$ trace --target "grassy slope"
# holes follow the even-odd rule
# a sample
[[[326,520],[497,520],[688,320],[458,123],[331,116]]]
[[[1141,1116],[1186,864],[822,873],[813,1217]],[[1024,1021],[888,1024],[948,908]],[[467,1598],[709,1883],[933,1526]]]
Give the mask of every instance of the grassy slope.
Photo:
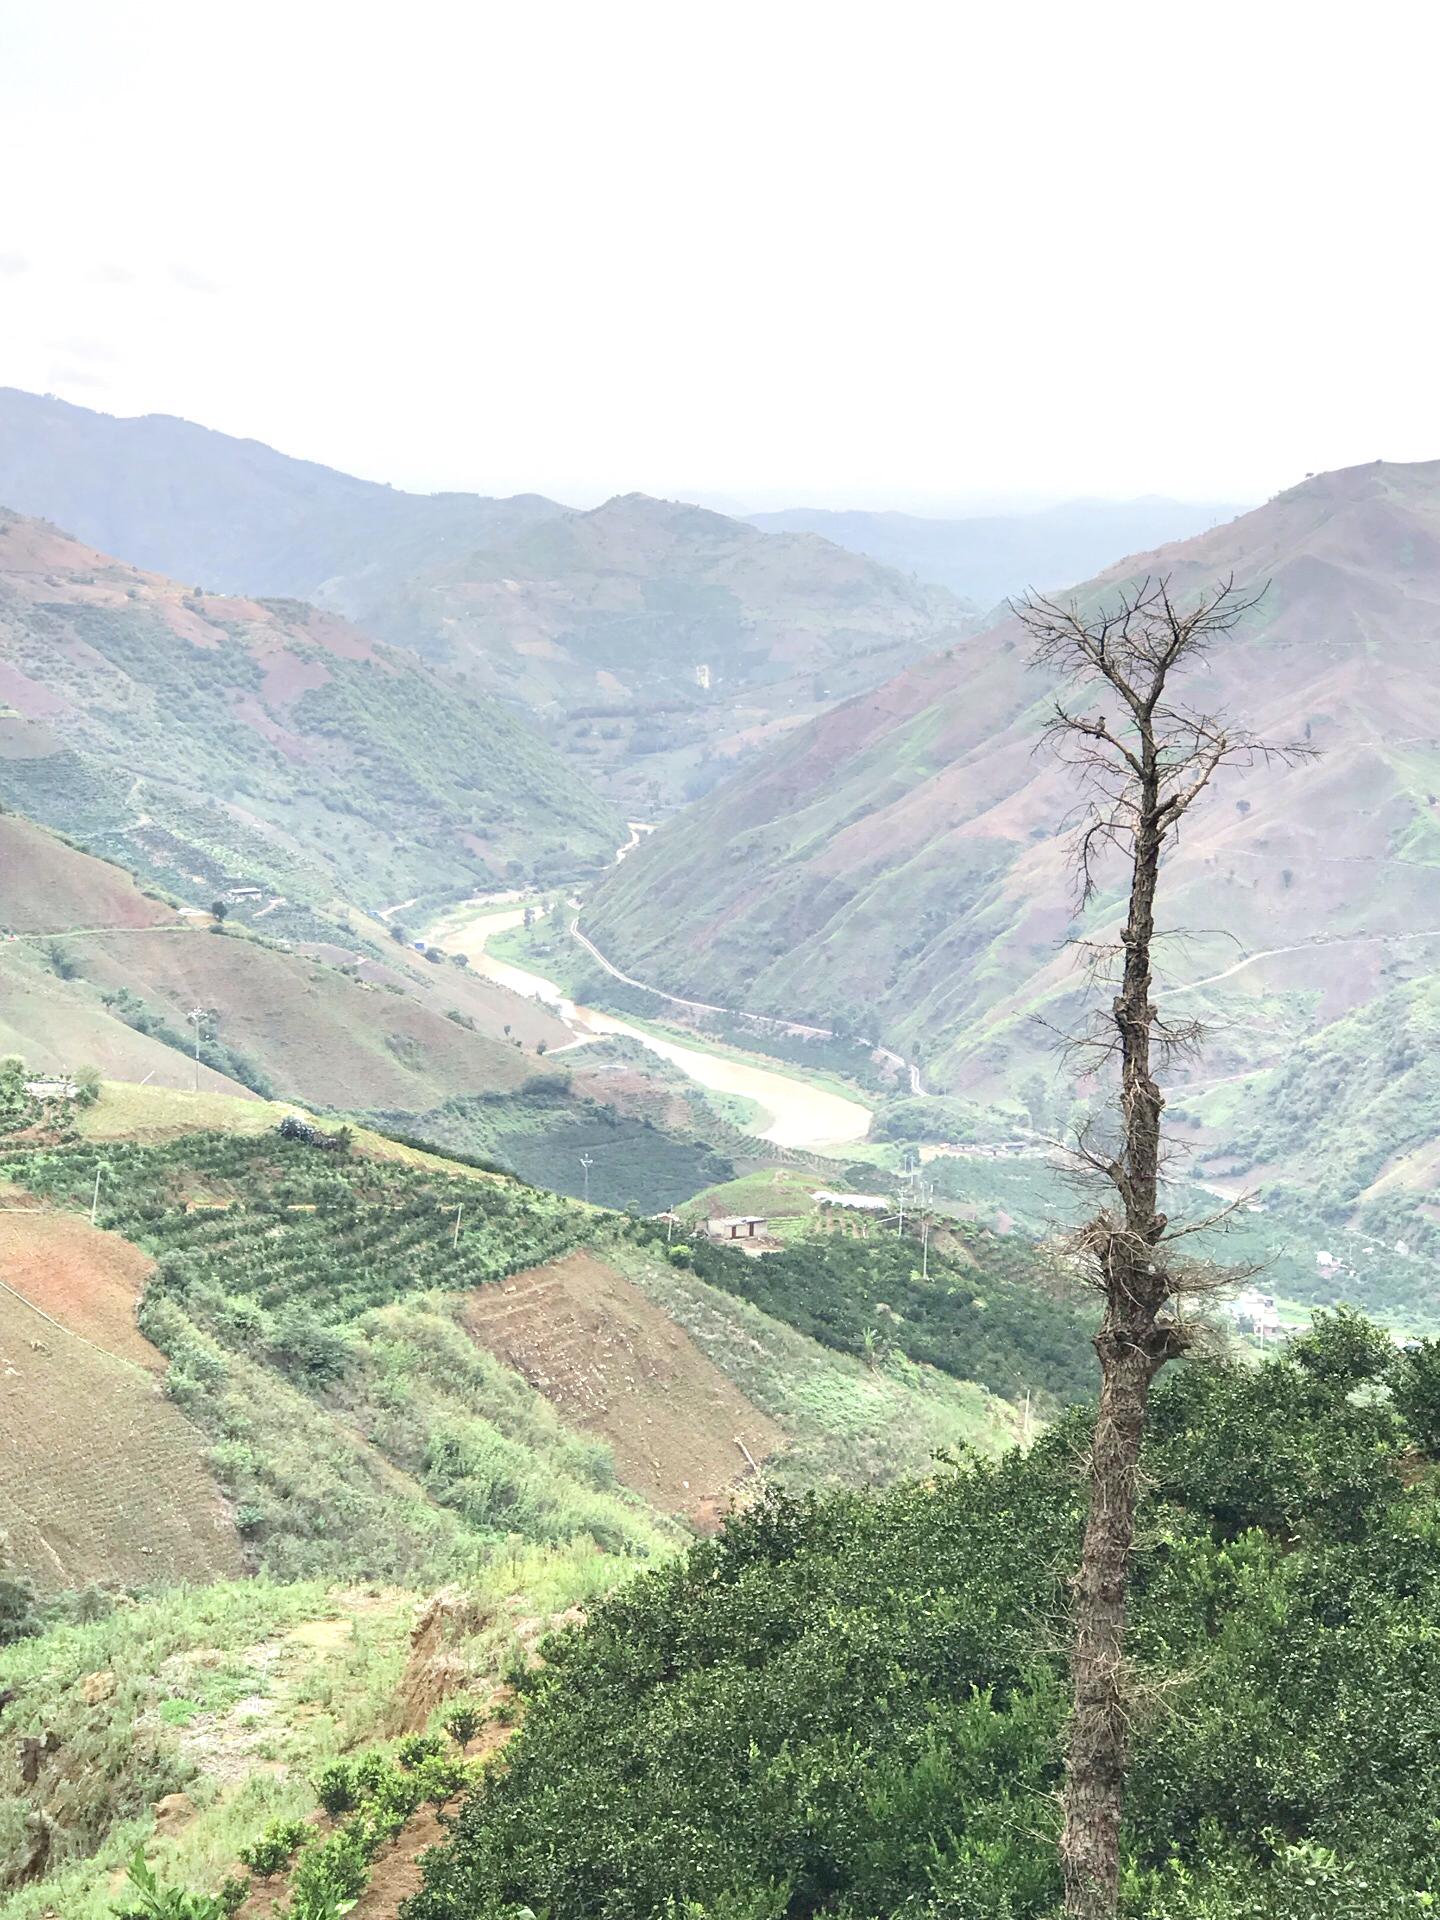
[[[407,1643],[424,1598],[400,1589],[327,1589],[322,1583],[255,1580],[161,1595],[88,1622],[56,1623],[38,1638],[0,1649],[0,1687],[15,1687],[19,1698],[0,1716],[6,1734],[39,1725],[56,1729],[63,1746],[34,1789],[24,1790],[13,1773],[13,1740],[0,1755],[0,1861],[18,1857],[24,1816],[33,1804],[45,1807],[56,1821],[54,1867],[40,1882],[0,1896],[2,1920],[113,1920],[114,1884],[135,1846],[143,1845],[163,1882],[213,1890],[235,1871],[238,1851],[275,1819],[304,1819],[315,1810],[314,1777],[329,1761],[418,1725],[407,1701]],[[496,1698],[497,1682],[529,1653],[538,1626],[594,1603],[626,1575],[630,1563],[583,1542],[567,1548],[511,1546],[467,1570],[465,1606],[453,1614],[442,1654],[483,1712]],[[179,1824],[156,1821],[154,1802],[174,1791],[185,1793],[195,1811]],[[80,1682],[96,1672],[115,1675],[115,1690],[96,1704],[86,1703]]]
[[[775,1486],[794,1491],[840,1485],[886,1486],[907,1475],[925,1473],[936,1452],[971,1447],[991,1455],[1020,1437],[1021,1420],[1013,1406],[971,1382],[896,1358],[878,1369],[832,1350],[748,1302],[664,1261],[631,1257],[623,1262],[624,1271],[690,1334],[707,1356],[741,1388],[748,1398],[792,1435],[792,1447],[766,1470]]]

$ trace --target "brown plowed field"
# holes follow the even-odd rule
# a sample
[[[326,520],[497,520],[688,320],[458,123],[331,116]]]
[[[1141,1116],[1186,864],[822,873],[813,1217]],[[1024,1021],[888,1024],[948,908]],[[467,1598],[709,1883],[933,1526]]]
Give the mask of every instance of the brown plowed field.
[[[91,1227],[86,1219],[74,1215],[14,1213],[0,1213],[0,1281],[65,1327],[111,1353],[156,1372],[164,1371],[165,1359],[139,1332],[135,1322],[138,1301],[154,1262],[131,1242]],[[26,1205],[21,1195],[6,1204]]]
[[[143,895],[129,873],[75,849],[16,816],[7,815],[0,819],[0,871],[5,877],[4,898],[0,908],[0,930],[24,933],[57,931],[69,927],[113,927],[136,928],[173,923],[177,917],[173,910]]]
[[[611,1445],[619,1479],[661,1507],[709,1527],[723,1515],[728,1490],[751,1477],[739,1441],[760,1463],[784,1443],[783,1431],[754,1407],[678,1326],[615,1270],[588,1253],[578,1252],[470,1295],[462,1314],[471,1335],[547,1397],[567,1421]]]
[[[203,1440],[146,1369],[115,1357],[52,1324],[12,1291],[0,1289],[0,1567],[29,1576],[43,1592],[95,1581],[126,1586],[203,1582],[243,1573],[242,1547],[227,1509],[205,1465]]]

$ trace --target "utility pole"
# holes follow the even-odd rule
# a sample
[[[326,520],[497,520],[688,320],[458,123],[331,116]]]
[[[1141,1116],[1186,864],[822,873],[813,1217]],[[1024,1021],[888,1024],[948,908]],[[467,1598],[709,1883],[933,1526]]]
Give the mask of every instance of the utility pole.
[[[463,1203],[457,1204],[456,1216],[452,1241],[452,1250],[458,1248],[458,1240],[463,1209]]]
[[[90,1215],[90,1222],[93,1227],[96,1223],[98,1204],[98,1197],[102,1168],[102,1164],[97,1160]]]
[[[583,1169],[584,1187],[584,1203],[589,1204],[589,1174],[594,1159],[586,1151],[580,1157],[580,1163]]]
[[[922,1281],[928,1281],[928,1243],[930,1231],[930,1222],[927,1216],[922,1225]]]
[[[203,1025],[208,1010],[198,1006],[191,1009],[188,1016],[195,1029],[195,1038],[192,1091],[198,1092],[199,1082],[200,1048]]]

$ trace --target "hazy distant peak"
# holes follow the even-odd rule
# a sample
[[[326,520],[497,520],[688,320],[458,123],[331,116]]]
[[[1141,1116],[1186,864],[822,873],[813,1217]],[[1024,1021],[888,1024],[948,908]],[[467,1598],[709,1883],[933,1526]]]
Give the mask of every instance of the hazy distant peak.
[[[1232,519],[1244,509],[1233,504],[1184,502],[1153,497],[1126,501],[1081,500],[1009,513],[938,520],[889,511],[794,508],[750,517],[764,531],[816,534],[922,580],[943,586],[967,601],[988,607],[1030,587],[1057,587],[1095,574],[1120,555],[1146,551],[1202,532]]]

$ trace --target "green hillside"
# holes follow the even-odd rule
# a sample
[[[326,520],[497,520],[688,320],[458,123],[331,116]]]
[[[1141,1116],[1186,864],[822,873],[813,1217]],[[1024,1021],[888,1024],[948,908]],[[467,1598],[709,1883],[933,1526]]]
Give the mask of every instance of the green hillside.
[[[769,1920],[806,1915],[1044,1920],[1057,1911],[1056,1797],[1067,1696],[1059,1620],[1079,1538],[1078,1422],[994,1466],[963,1464],[886,1497],[769,1505],[623,1590],[578,1630],[549,1641],[520,1735],[468,1802],[451,1841],[431,1856],[406,1920],[509,1920],[527,1908],[582,1920],[682,1913]],[[1187,1366],[1157,1392],[1131,1615],[1138,1686],[1122,1909],[1135,1920],[1394,1920],[1434,1904],[1436,1755],[1425,1733],[1440,1706],[1440,1675],[1430,1651],[1440,1619],[1434,1425],[1413,1387],[1435,1361],[1363,1363],[1371,1385],[1361,1404],[1356,1369],[1335,1364],[1349,1343],[1324,1331],[1265,1368]]]
[[[417,899],[422,906],[517,877],[555,879],[600,866],[624,835],[623,825],[511,711],[301,603],[227,599],[195,591],[108,559],[40,523],[0,514],[0,754],[0,803],[58,829],[200,905],[230,894],[249,918],[266,908],[272,930],[304,932],[338,895],[374,910]]]
[[[584,513],[541,499],[405,495],[170,418],[118,419],[15,390],[0,390],[0,499],[152,569],[230,593],[301,596],[359,623],[367,632],[463,674],[468,685],[526,709],[582,778],[628,810],[648,812],[706,790],[758,745],[859,688],[873,685],[966,627],[971,616],[950,594],[809,533],[773,532],[690,505],[629,494]],[[583,809],[568,832],[538,832],[518,856],[583,852]]]
[[[516,1716],[507,1702],[544,1630],[718,1522],[734,1497],[895,1484],[945,1454],[995,1455],[1021,1433],[1021,1383],[1041,1410],[1073,1391],[1090,1369],[1084,1330],[1033,1271],[1025,1302],[1013,1261],[976,1240],[963,1259],[932,1253],[932,1301],[962,1317],[932,1356],[909,1244],[884,1252],[845,1236],[796,1241],[762,1304],[747,1260],[669,1237],[660,1223],[604,1212],[361,1128],[294,1125],[292,1109],[258,1100],[108,1084],[79,1101],[25,1091],[23,1072],[8,1062],[0,1076],[7,1416],[46,1449],[42,1497],[7,1465],[0,1479],[0,1910],[8,1920],[108,1920],[122,1862],[141,1843],[167,1884],[263,1890],[263,1872],[236,1864],[272,1828],[312,1813],[317,1775],[363,1742],[440,1727],[457,1691],[471,1694],[493,1745]],[[210,1545],[185,1594],[156,1591],[181,1509]],[[881,1345],[854,1337],[879,1273],[899,1308]],[[444,1582],[438,1637],[404,1647],[422,1595]],[[420,1818],[410,1802],[347,1868],[357,1889],[390,1836]],[[27,1773],[23,1735],[43,1723],[61,1744]],[[328,1862],[341,1816],[297,1836]],[[80,1590],[68,1568],[106,1569]]]
[[[1065,941],[1076,933],[1066,825],[1079,799],[1072,771],[1035,749],[1052,691],[1026,664],[1025,635],[1004,619],[794,732],[744,775],[665,824],[597,886],[582,925],[611,961],[640,980],[688,996],[879,1038],[920,1065],[930,1092],[965,1097],[992,1111],[992,1136],[1005,1137],[1025,1110],[1019,1091],[1034,1075],[1053,1080],[1050,1026],[1071,1025],[1084,982]],[[1087,608],[1146,572],[1166,572],[1178,598],[1232,574],[1241,590],[1269,589],[1185,697],[1231,713],[1267,740],[1308,742],[1318,760],[1229,772],[1200,808],[1165,873],[1164,924],[1184,932],[1159,952],[1159,992],[1213,1027],[1198,1080],[1278,1066],[1310,1038],[1440,964],[1440,924],[1434,909],[1440,794],[1440,700],[1429,654],[1440,589],[1440,466],[1378,464],[1311,479],[1225,527],[1125,563],[1076,590]],[[1100,939],[1114,928],[1122,874],[1106,872],[1082,931]]]
[[[552,1263],[572,1248],[595,1248],[669,1311],[661,1276],[699,1268],[715,1364],[726,1375],[754,1371],[755,1341],[728,1337],[726,1295],[739,1292],[764,1309],[751,1326],[796,1329],[759,1388],[761,1403],[805,1446],[809,1477],[846,1478],[845,1449],[828,1459],[817,1403],[781,1383],[803,1365],[816,1389],[833,1376],[851,1446],[862,1427],[878,1435],[911,1401],[915,1433],[932,1433],[940,1408],[950,1402],[966,1436],[989,1446],[1014,1418],[971,1382],[1008,1399],[1070,1397],[1089,1375],[1084,1327],[1033,1279],[1027,1290],[1002,1277],[994,1252],[962,1271],[937,1254],[929,1287],[946,1321],[965,1308],[942,1340],[927,1330],[916,1284],[904,1276],[912,1254],[822,1237],[786,1254],[772,1286],[755,1291],[749,1261],[683,1243],[673,1248],[652,1224],[598,1213],[535,1187],[390,1145],[363,1131],[337,1150],[265,1129],[171,1132],[153,1114],[140,1140],[99,1127],[110,1093],[73,1128],[39,1139],[29,1115],[21,1112],[1,1174],[33,1204],[81,1217],[94,1205],[99,1234],[119,1234],[157,1263],[138,1303],[139,1329],[169,1364],[166,1392],[204,1435],[254,1567],[283,1576],[435,1578],[459,1564],[468,1536],[564,1541],[585,1533],[609,1551],[653,1546],[656,1517],[616,1488],[601,1447],[567,1436],[551,1411],[512,1373],[467,1338],[458,1307],[475,1294]],[[875,1286],[879,1251],[895,1329],[877,1350],[834,1305]],[[925,1452],[897,1442],[885,1478],[906,1458],[919,1468]],[[858,1399],[846,1383],[881,1374],[885,1390]]]
[[[1434,1209],[1440,1180],[1440,1075],[1435,1042],[1440,1026],[1440,979],[1429,975],[1388,989],[1371,1002],[1298,1043],[1280,1065],[1187,1098],[1176,1112],[1202,1162],[1201,1171],[1232,1186],[1261,1186],[1277,1231],[1305,1219],[1310,1243],[1330,1255],[1331,1264],[1319,1269],[1311,1252],[1304,1275],[1287,1287],[1301,1298],[1357,1298],[1408,1323],[1433,1326],[1440,1311],[1430,1270],[1439,1240]]]

